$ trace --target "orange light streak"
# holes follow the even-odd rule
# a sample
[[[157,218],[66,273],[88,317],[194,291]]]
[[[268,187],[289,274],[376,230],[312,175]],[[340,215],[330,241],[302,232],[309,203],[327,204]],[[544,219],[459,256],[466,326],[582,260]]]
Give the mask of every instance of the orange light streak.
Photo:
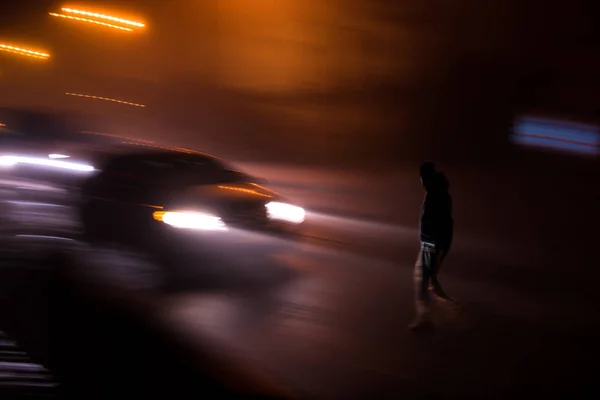
[[[108,20],[114,22],[126,25],[129,25],[142,28],[145,27],[145,24],[138,22],[119,18],[102,14],[86,11],[79,10],[68,8],[62,8],[63,12],[81,15],[91,17]]]
[[[103,97],[99,96],[90,95],[77,93],[73,93],[67,92],[66,95],[80,97],[92,99],[108,101],[117,103],[127,105],[138,107],[146,107],[145,105],[116,99]]]
[[[47,59],[51,56],[46,53],[34,51],[5,44],[0,44],[0,50],[17,54],[22,55],[40,59]]]
[[[49,13],[49,15],[56,17],[64,18],[67,19],[80,21],[99,25],[129,32],[134,31],[130,28],[124,27],[111,24],[99,21],[83,18],[54,13]]]

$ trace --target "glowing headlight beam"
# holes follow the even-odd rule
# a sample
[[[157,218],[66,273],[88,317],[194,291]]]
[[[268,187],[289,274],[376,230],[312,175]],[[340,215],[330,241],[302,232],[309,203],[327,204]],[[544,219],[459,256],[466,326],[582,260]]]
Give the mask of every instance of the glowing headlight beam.
[[[60,154],[56,154],[52,153],[54,154],[50,154],[47,156],[51,159],[63,159],[68,158],[71,156]]]
[[[133,21],[114,17],[102,14],[86,11],[79,10],[68,8],[62,8],[62,11],[68,13],[81,15],[91,17],[107,20],[118,23],[142,28],[145,27],[145,24],[138,22]]]
[[[298,224],[302,223],[305,219],[305,210],[301,207],[295,206],[290,204],[278,202],[270,202],[266,205],[268,217],[273,220],[283,221]]]
[[[220,230],[222,231],[227,229],[221,218],[213,215],[197,212],[158,211],[157,211],[152,214],[154,219],[176,228],[183,228],[199,230],[209,230],[213,231]]]
[[[71,16],[63,14],[54,13],[50,13],[48,14],[52,16],[73,20],[90,23],[99,25],[129,32],[134,31],[130,28],[124,27],[116,25],[90,19]]]
[[[142,108],[146,107],[145,105],[116,99],[103,97],[99,96],[90,95],[77,93],[73,93],[67,92],[66,95],[80,97],[98,100],[101,100],[113,102],[121,104],[133,106],[138,107],[142,107]]]
[[[7,166],[13,166],[19,164],[25,164],[45,166],[55,168],[63,169],[86,172],[91,172],[95,170],[93,166],[89,165],[43,158],[18,156],[9,156],[5,155],[0,157],[0,165]]]
[[[8,52],[40,59],[47,59],[51,56],[46,53],[34,51],[6,44],[0,44],[0,50]]]

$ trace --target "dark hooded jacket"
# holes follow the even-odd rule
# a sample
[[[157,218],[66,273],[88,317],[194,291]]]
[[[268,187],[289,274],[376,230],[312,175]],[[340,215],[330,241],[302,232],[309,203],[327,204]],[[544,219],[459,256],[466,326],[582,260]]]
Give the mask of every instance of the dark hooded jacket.
[[[433,243],[440,247],[449,248],[452,241],[453,231],[452,206],[452,200],[449,191],[449,186],[448,181],[442,173],[436,173],[425,185],[426,194],[423,202],[420,223],[420,235],[421,241]]]

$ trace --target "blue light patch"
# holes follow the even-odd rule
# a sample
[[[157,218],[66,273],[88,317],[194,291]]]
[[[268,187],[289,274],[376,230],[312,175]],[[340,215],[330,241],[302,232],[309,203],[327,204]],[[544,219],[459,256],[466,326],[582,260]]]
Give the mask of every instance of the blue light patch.
[[[600,135],[598,126],[541,118],[525,117],[518,120],[515,126],[511,141],[516,144],[531,147],[537,147],[590,155],[600,154],[599,146],[600,144]]]

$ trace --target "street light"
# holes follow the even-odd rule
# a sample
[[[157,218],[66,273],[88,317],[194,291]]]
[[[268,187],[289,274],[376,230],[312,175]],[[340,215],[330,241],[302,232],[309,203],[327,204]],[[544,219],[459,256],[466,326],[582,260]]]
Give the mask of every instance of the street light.
[[[49,15],[56,17],[89,23],[120,30],[129,32],[133,32],[133,28],[144,28],[145,24],[138,22],[107,15],[86,11],[69,8],[60,8],[65,13],[57,13],[51,12]],[[74,15],[66,15],[68,14],[76,14]]]
[[[78,93],[73,93],[67,92],[66,95],[86,98],[90,99],[101,100],[127,105],[138,107],[142,107],[142,108],[146,107],[145,105],[126,101],[121,100],[117,99],[98,96]]]
[[[0,44],[0,50],[16,54],[44,60],[48,59],[50,56],[49,54],[18,47],[6,44]]]

